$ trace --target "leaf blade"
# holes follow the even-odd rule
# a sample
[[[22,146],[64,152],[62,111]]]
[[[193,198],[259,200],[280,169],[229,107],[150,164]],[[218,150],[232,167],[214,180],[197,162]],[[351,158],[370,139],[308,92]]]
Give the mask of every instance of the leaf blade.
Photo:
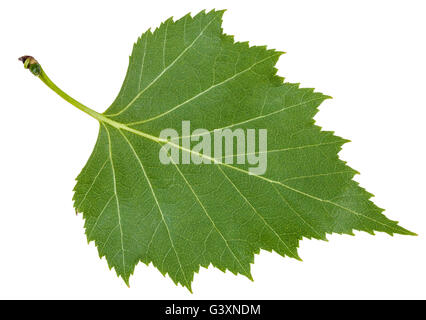
[[[151,263],[175,282],[191,289],[194,273],[209,265],[251,278],[250,268],[256,254],[262,249],[300,260],[297,250],[303,237],[324,240],[330,233],[353,234],[353,230],[407,234],[414,234],[386,218],[370,200],[372,196],[351,179],[357,173],[336,156],[346,141],[315,125],[313,119],[321,103],[329,97],[310,89],[302,89],[296,84],[285,83],[276,74],[275,64],[281,53],[261,47],[249,47],[247,43],[235,43],[233,38],[222,33],[221,24],[222,11],[200,12],[193,19],[188,15],[175,22],[170,19],[153,32],[148,31],[135,44],[123,86],[116,100],[105,112],[95,149],[77,180],[73,199],[76,209],[83,213],[88,241],[95,241],[100,256],[106,256],[107,262],[127,284],[138,262]],[[207,129],[211,140],[215,129],[268,129],[268,168],[264,176],[250,175],[247,164],[229,163],[183,148],[175,140],[168,144],[180,152],[209,160],[213,164],[187,165],[173,162],[168,167],[159,163],[158,154],[163,142],[159,137],[163,128],[179,128],[183,120],[190,120],[193,127]]]

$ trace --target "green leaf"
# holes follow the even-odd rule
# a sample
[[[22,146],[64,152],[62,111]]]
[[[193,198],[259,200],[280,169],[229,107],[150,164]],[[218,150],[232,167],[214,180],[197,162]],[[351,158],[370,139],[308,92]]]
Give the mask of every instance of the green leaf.
[[[376,231],[409,235],[413,234],[385,217],[380,209],[368,199],[372,196],[351,179],[357,173],[336,156],[346,141],[315,125],[313,119],[319,105],[329,97],[310,89],[301,89],[297,84],[283,83],[283,79],[277,76],[274,66],[282,52],[235,42],[232,37],[224,34],[221,28],[222,11],[200,12],[194,17],[188,15],[176,21],[169,19],[153,32],[147,31],[134,45],[126,77],[118,97],[103,115],[99,115],[100,131],[94,151],[78,178],[74,196],[75,208],[84,215],[87,239],[95,242],[99,253],[127,284],[137,262],[152,263],[162,272],[190,290],[194,274],[202,267],[212,266],[251,278],[250,266],[261,249],[297,259],[299,242],[303,237],[325,240],[328,233],[353,234],[353,230],[361,230],[372,234]],[[191,128],[206,128],[211,136],[215,128],[268,129],[267,169],[264,175],[249,174],[250,164],[227,163],[184,147],[176,140],[168,141],[168,146],[179,151],[181,156],[196,155],[213,164],[161,164],[158,153],[166,143],[159,133],[166,128],[173,128],[180,132],[183,121],[191,121]]]

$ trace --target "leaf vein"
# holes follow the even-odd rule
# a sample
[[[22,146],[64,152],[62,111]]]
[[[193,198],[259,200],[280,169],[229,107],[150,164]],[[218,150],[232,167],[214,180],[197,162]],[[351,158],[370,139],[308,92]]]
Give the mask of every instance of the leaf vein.
[[[199,35],[195,38],[191,44],[187,47],[165,68],[141,91],[122,109],[119,112],[112,114],[107,115],[110,117],[114,117],[119,115],[125,111],[134,104],[135,101],[147,90],[161,78],[163,74],[169,70],[176,62],[180,60],[180,59],[188,50],[194,46],[197,41],[202,35],[205,30],[216,20],[217,16],[215,16],[201,31]]]
[[[294,257],[300,259],[297,253],[292,250],[284,241],[281,237],[276,231],[266,220],[256,209],[251,203],[242,193],[232,180],[220,167],[221,166],[217,166],[217,167],[233,187],[244,200],[253,210],[262,221],[273,233],[278,239]]]
[[[125,124],[130,126],[134,125],[146,123],[156,120],[176,110],[190,102],[196,99],[205,94],[211,90],[228,82],[232,80],[250,70],[255,66],[259,64],[276,56],[280,55],[280,53],[278,54],[272,55],[257,62],[250,67],[235,74],[229,78],[226,79],[219,83],[213,85],[201,92],[181,103],[162,113],[150,118],[134,122],[128,123]]]
[[[82,207],[81,206],[85,200],[90,191],[94,185],[98,177],[102,171],[108,161],[108,159],[107,158],[96,175],[87,191],[86,192],[83,198],[79,204],[78,207]]]
[[[213,227],[223,240],[224,241],[226,246],[234,258],[238,263],[243,270],[249,275],[250,274],[250,270],[243,266],[243,265],[229,245],[228,241],[223,234],[219,229],[207,211],[205,207],[194,190],[192,186],[178,167],[172,158],[171,161],[176,169],[179,173],[191,191],[197,201],[207,217],[210,221]]]
[[[124,134],[118,129],[119,132],[123,137],[129,146],[141,168],[144,176],[147,182],[150,189],[155,202],[158,208],[161,218],[161,219],[164,224],[166,228],[171,245],[173,249],[179,265],[183,276],[187,285],[188,285],[189,287],[190,283],[187,278],[178,254],[171,236],[171,233],[169,228],[165,220],[164,214],[161,208],[158,200],[150,180],[147,174],[140,158],[137,154],[132,144],[128,139],[125,134]]]
[[[112,157],[112,146],[110,134],[108,129],[106,125],[103,126],[105,127],[107,134],[108,138],[109,150],[109,156],[112,170],[113,178],[113,182],[114,192],[116,200],[117,209],[118,223],[120,230],[120,236],[122,252],[122,258],[123,270],[125,278],[127,279],[126,265],[125,262],[125,254],[123,238],[123,233],[121,221],[121,217],[119,200],[117,192],[117,185],[116,181],[115,170]]]

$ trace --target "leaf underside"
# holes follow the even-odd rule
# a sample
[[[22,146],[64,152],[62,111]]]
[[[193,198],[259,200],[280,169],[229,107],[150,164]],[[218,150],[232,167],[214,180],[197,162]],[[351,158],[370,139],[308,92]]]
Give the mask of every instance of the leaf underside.
[[[193,17],[187,15],[176,21],[169,19],[153,32],[147,31],[135,43],[122,89],[113,104],[103,113],[111,122],[101,121],[99,135],[93,152],[78,178],[73,199],[76,210],[83,213],[88,241],[95,241],[100,257],[105,256],[108,263],[127,284],[137,262],[151,263],[175,282],[191,289],[194,272],[209,265],[251,278],[250,267],[260,249],[276,252],[280,255],[300,259],[297,252],[302,237],[326,240],[326,233],[353,234],[353,230],[406,234],[413,234],[385,217],[380,209],[368,199],[372,196],[351,179],[357,173],[336,156],[345,140],[315,125],[313,119],[321,102],[329,97],[310,89],[301,89],[297,84],[283,83],[283,79],[277,76],[274,66],[282,53],[262,47],[249,47],[248,43],[237,43],[221,29],[223,11],[203,12]],[[182,120],[191,120],[191,128],[204,128],[210,131],[219,128],[268,129],[267,172],[263,175],[249,175],[247,164],[178,164],[162,165],[158,155],[162,144],[149,137],[158,137],[163,128],[181,128]],[[181,153],[194,151],[180,149]]]

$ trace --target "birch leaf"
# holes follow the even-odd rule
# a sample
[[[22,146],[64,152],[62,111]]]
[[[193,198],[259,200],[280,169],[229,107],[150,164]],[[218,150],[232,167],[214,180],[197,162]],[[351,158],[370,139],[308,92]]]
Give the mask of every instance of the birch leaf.
[[[297,250],[303,237],[325,240],[328,233],[353,234],[354,229],[372,233],[376,231],[409,235],[413,234],[384,216],[381,210],[369,200],[371,196],[352,179],[357,172],[346,165],[337,155],[345,140],[315,125],[313,119],[321,103],[329,97],[310,89],[301,89],[297,84],[285,83],[276,73],[275,65],[282,52],[235,42],[232,37],[223,33],[221,26],[223,11],[200,12],[194,17],[187,15],[176,21],[169,19],[153,32],[147,31],[135,42],[123,86],[116,99],[104,113],[100,114],[71,102],[100,121],[99,135],[93,152],[77,180],[74,198],[76,211],[83,213],[88,241],[95,241],[99,253],[127,284],[138,263],[152,264],[162,273],[191,290],[194,273],[209,265],[251,278],[250,267],[260,250],[274,251],[283,256],[300,259]],[[267,129],[267,150],[253,150],[251,156],[267,156],[267,170],[261,174],[250,174],[251,164],[237,162],[238,156],[249,156],[248,150],[225,159],[193,150],[192,146],[201,138],[214,140],[214,129],[247,130]],[[183,121],[190,121],[191,129],[204,128],[209,133],[198,134],[191,132],[186,134],[181,131]],[[164,128],[175,129],[181,137],[167,141],[160,136]],[[160,163],[159,152],[166,144],[169,149],[170,165]],[[199,158],[201,164],[183,164],[185,158]],[[188,138],[194,140],[189,147],[181,144]],[[49,85],[48,77],[42,72],[41,79]],[[180,154],[178,160],[170,155],[176,151]]]

